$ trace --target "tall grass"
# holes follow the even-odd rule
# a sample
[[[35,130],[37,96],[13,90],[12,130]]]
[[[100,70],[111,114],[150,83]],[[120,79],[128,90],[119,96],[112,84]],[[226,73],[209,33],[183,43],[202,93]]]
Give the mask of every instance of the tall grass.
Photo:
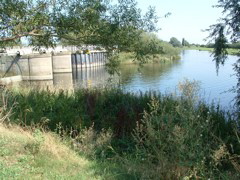
[[[226,122],[223,112],[214,112],[210,110],[203,104],[199,104],[198,108],[195,109],[186,102],[182,101],[183,104],[174,107],[176,111],[168,112],[162,107],[157,99],[153,99],[149,105],[150,109],[149,111],[145,111],[143,118],[137,125],[133,133],[133,137],[136,144],[134,152],[127,157],[122,159],[126,166],[135,174],[139,174],[140,177],[144,179],[179,179],[185,177],[191,179],[222,178],[231,176],[237,178],[240,172],[238,168],[240,167],[240,163],[238,162],[235,169],[233,167],[234,164],[230,161],[231,158],[239,162],[239,152],[240,144],[236,142],[236,136],[234,136],[234,131],[237,132],[234,128],[236,124],[233,122]],[[222,155],[217,155],[221,151]]]
[[[73,148],[88,157],[97,159],[103,162],[109,162],[120,165],[123,171],[127,174],[131,174],[131,178],[136,179],[205,179],[209,178],[214,179],[222,179],[227,178],[238,179],[240,171],[240,143],[239,120],[233,119],[228,113],[213,105],[208,105],[198,99],[197,94],[198,86],[196,82],[189,82],[187,80],[179,85],[181,96],[164,95],[154,92],[141,93],[137,95],[132,93],[125,93],[120,89],[81,89],[74,92],[42,90],[20,91],[8,91],[8,108],[12,108],[12,114],[9,121],[25,126],[37,124],[59,133],[62,138],[69,133]],[[14,103],[14,107],[10,106]]]
[[[90,127],[93,123],[95,130],[100,130],[103,128],[111,128],[116,136],[120,137],[130,133],[134,127],[136,122],[141,119],[141,114],[144,108],[147,108],[146,104],[150,99],[150,95],[144,94],[137,96],[130,93],[124,93],[118,89],[107,89],[103,90],[95,89],[91,90],[88,89],[84,90],[79,90],[73,93],[71,93],[64,91],[36,90],[32,90],[28,92],[9,92],[9,104],[15,103],[14,112],[11,119],[14,122],[23,125],[29,125],[39,123],[47,123],[47,127],[51,130],[55,129],[60,122],[64,128],[71,128],[78,129],[82,127]]]

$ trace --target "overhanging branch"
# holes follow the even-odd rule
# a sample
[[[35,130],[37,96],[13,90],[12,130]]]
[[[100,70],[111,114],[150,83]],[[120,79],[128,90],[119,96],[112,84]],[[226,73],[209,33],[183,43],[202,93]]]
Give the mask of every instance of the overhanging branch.
[[[44,34],[40,34],[35,32],[38,30],[31,30],[33,31],[22,33],[23,34],[18,34],[14,36],[8,37],[2,37],[0,38],[0,42],[10,41],[18,39],[25,36],[44,36]]]

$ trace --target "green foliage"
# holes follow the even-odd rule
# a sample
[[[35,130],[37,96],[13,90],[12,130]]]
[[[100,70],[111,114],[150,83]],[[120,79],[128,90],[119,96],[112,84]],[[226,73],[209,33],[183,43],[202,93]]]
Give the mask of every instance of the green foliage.
[[[177,38],[173,37],[172,37],[169,42],[171,44],[173,45],[171,46],[177,47],[181,47],[182,46],[181,43]]]
[[[235,42],[237,43],[228,44],[228,47],[231,48],[236,49],[240,49],[240,42]]]
[[[140,93],[140,95],[136,95],[131,93],[125,93],[119,89],[84,89],[70,93],[61,91],[60,92],[47,90],[31,90],[27,93],[23,92],[12,92],[8,98],[9,104],[15,103],[10,120],[19,124],[25,125],[38,124],[47,126],[50,129],[54,131],[60,122],[63,128],[69,130],[73,129],[78,130],[85,127],[91,127],[94,123],[94,129],[100,131],[103,129],[112,129],[114,137],[124,137],[129,135],[135,127],[137,122],[142,118],[142,113],[149,108],[147,104],[154,97],[160,102],[161,108],[164,108],[164,112],[169,113],[175,112],[178,106],[184,107],[187,109],[194,108],[196,101],[189,105],[187,102],[191,101],[187,99],[195,99],[197,88],[196,82],[185,81],[179,87],[183,94],[184,95],[182,101],[171,96],[163,96],[156,92]],[[217,111],[206,106],[206,111],[212,114],[219,114],[216,116],[212,117],[216,119],[223,119],[221,111]]]
[[[218,106],[212,105],[207,105],[199,100],[197,94],[199,87],[199,83],[186,80],[179,85],[180,96],[162,95],[153,92],[136,94],[126,93],[119,89],[106,89],[80,90],[70,93],[60,91],[52,92],[48,90],[36,90],[12,92],[8,99],[8,104],[16,103],[12,111],[13,113],[10,118],[11,123],[15,122],[21,125],[43,126],[53,131],[57,129],[62,139],[70,139],[74,149],[81,154],[101,162],[98,174],[102,175],[103,167],[113,178],[128,177],[134,179],[159,179],[202,178],[235,179],[239,173],[239,153],[240,147],[238,123]],[[73,165],[80,167],[72,159],[73,152],[55,144],[60,142],[57,138],[52,139],[43,132],[38,130],[32,132],[33,140],[24,143],[23,150],[32,154],[26,158],[21,157],[21,164],[32,163],[42,171],[44,177],[53,178],[62,178],[67,177],[71,174],[79,175],[78,171],[69,167]],[[10,140],[2,141],[0,136],[0,152],[2,156],[7,156],[14,152],[9,150],[12,146],[5,152],[2,147],[8,147]],[[16,173],[23,172],[22,170],[17,171],[13,166],[5,168],[5,164],[0,161],[0,166],[6,173],[10,174],[10,169],[14,170],[11,177],[16,177]],[[32,168],[31,174],[39,173],[39,169]],[[59,173],[64,167],[69,169],[63,174]],[[24,131],[20,131],[16,137],[22,137]],[[62,161],[55,160],[56,156],[63,157]],[[0,126],[0,133],[6,135]],[[50,175],[49,168],[55,173]],[[112,167],[118,167],[115,172]],[[49,120],[46,125],[46,118]],[[71,161],[66,160],[71,157]]]
[[[214,51],[214,47],[213,49],[214,45],[213,44],[209,44],[207,45],[196,46],[184,47],[183,49],[197,50],[202,51],[207,51],[212,52]],[[235,48],[227,48],[226,51],[227,49],[227,54],[230,55],[237,55],[239,54],[239,50]]]
[[[43,46],[48,47],[53,46],[61,40],[64,44],[81,46],[83,44],[90,44],[99,45],[106,48],[108,50],[112,50],[117,46],[120,48],[129,46],[138,39],[141,31],[156,31],[155,24],[157,21],[154,8],[151,8],[143,15],[137,5],[136,0],[121,0],[117,1],[101,0],[93,0],[89,1],[81,0],[71,0],[67,1],[63,0],[36,0],[3,0],[0,6],[0,46],[7,46],[18,41],[23,37],[27,37],[30,44],[38,47]]]
[[[162,49],[163,53],[163,55],[170,56],[168,57],[172,57],[176,56],[175,57],[179,56],[180,52],[181,51],[177,48],[173,47],[170,43],[162,41],[161,44]]]
[[[240,29],[239,30],[240,23],[238,14],[239,14],[240,9],[240,5],[238,1],[239,0],[218,0],[218,5],[214,6],[218,8],[223,8],[223,10],[222,12],[225,17],[220,19],[220,23],[210,26],[210,27],[209,31],[211,32],[210,35],[213,39],[217,39],[217,37],[222,36],[227,34],[230,35],[230,40],[233,42],[238,42],[240,39],[239,33]],[[221,46],[221,44],[218,45]],[[223,43],[224,44],[227,42]]]
[[[75,138],[74,136],[73,143],[72,141],[75,150],[86,156],[91,158],[95,158],[96,156],[99,158],[107,158],[109,150],[110,152],[111,150],[111,143],[113,136],[113,135],[110,129],[108,130],[106,130],[102,129],[98,134],[94,129],[92,125],[91,127],[87,128],[83,128],[80,132]]]
[[[227,47],[227,40],[223,33],[224,29],[225,28],[221,27],[219,29],[218,36],[215,40],[214,49],[214,59],[216,63],[216,68],[218,72],[219,66],[220,65],[224,65],[224,63],[227,58],[227,54],[228,54],[226,49]]]
[[[41,39],[42,43],[38,46],[44,45],[48,47],[49,46],[53,45],[53,43],[47,44],[53,38],[49,36],[53,30],[52,25],[50,22],[51,17],[48,9],[53,7],[46,1],[42,1],[38,0],[38,1],[29,0],[25,1],[21,0],[3,0],[0,6],[0,23],[1,21],[0,28],[0,46],[8,46],[13,44],[19,42],[21,37],[30,37],[34,36],[40,41]]]
[[[144,63],[145,62],[151,57],[158,54],[162,54],[163,53],[162,49],[161,42],[156,36],[155,34],[150,34],[142,33],[138,42],[135,43],[133,47],[133,52],[135,52],[136,59],[137,59]]]
[[[107,73],[114,75],[112,74],[119,73],[119,67],[120,63],[119,54],[117,53],[112,53],[108,55],[108,62],[106,64],[106,70],[109,72]]]
[[[116,136],[120,137],[130,133],[134,127],[136,121],[142,116],[140,115],[150,98],[150,95],[135,96],[130,93],[124,93],[120,90],[116,89],[109,89],[101,90],[97,89],[95,90],[79,90],[72,94],[62,91],[58,92],[54,92],[42,90],[33,90],[27,93],[21,92],[12,93],[8,100],[12,103],[15,102],[14,112],[12,119],[14,122],[25,125],[38,124],[45,124],[48,118],[47,125],[51,130],[56,130],[57,124],[61,123],[64,128],[70,130],[71,128],[78,129],[81,127],[90,127],[94,122],[94,129],[98,130],[111,128]],[[132,122],[128,120],[132,118]]]
[[[130,59],[132,55],[132,60],[138,60],[138,62],[143,63],[161,59],[161,56],[164,57],[171,59],[178,56],[180,52],[177,48],[175,48],[170,44],[159,39],[155,34],[151,33],[142,33],[139,40],[130,46],[125,49],[122,49],[122,51],[128,52],[132,52],[132,54],[129,54]],[[122,56],[121,59],[123,58]]]
[[[121,160],[131,173],[136,174],[142,179],[192,179],[200,178],[204,179],[211,178],[237,178],[240,172],[238,168],[240,167],[239,161],[236,166],[235,162],[240,157],[238,152],[240,145],[234,133],[240,134],[236,129],[235,122],[230,120],[226,122],[223,111],[215,111],[213,107],[208,107],[200,102],[196,108],[193,102],[195,102],[195,94],[196,84],[186,81],[185,84],[187,89],[185,89],[183,83],[180,87],[183,91],[183,96],[179,99],[178,103],[172,106],[170,111],[167,110],[166,105],[162,105],[162,102],[155,98],[150,101],[149,106],[149,110],[144,112],[142,120],[137,122],[137,125],[133,133],[133,137],[136,144],[133,154],[130,154]],[[231,158],[235,159],[232,162]]]
[[[240,15],[239,17],[240,11],[240,4],[238,0],[218,0],[218,5],[215,6],[218,8],[223,8],[223,9],[222,13],[224,17],[219,19],[220,23],[211,26],[208,30],[210,33],[209,38],[213,39],[215,43],[214,50],[214,59],[216,62],[217,71],[218,71],[219,65],[224,63],[227,58],[227,53],[226,49],[228,46],[227,47],[227,42],[226,35],[231,38],[229,38],[232,44],[240,41]],[[240,105],[240,59],[238,59],[234,65],[234,69],[236,72],[237,79],[238,81],[235,88],[237,93],[236,100],[235,104],[239,113]],[[238,51],[238,55],[240,54]]]
[[[30,152],[31,154],[35,155],[39,153],[40,152],[40,148],[43,142],[44,142],[44,138],[41,131],[39,129],[35,129],[35,131],[33,133],[34,141],[26,144],[24,148]]]
[[[204,115],[205,107],[201,106],[195,111],[191,106],[181,105],[176,107],[175,114],[166,112],[161,106],[158,100],[154,99],[149,104],[150,110],[149,112],[145,111],[143,119],[137,126],[133,134],[135,140],[137,144],[133,157],[135,161],[131,158],[128,167],[134,166],[134,161],[137,168],[132,169],[133,173],[141,174],[140,175],[142,179],[156,179],[160,177],[160,179],[177,179],[185,177],[194,178],[223,178],[227,172],[230,178],[233,170],[236,178],[237,172],[232,167],[230,158],[224,166],[226,171],[224,173],[221,166],[215,166],[215,161],[222,164],[223,160],[214,158],[217,153],[218,147],[222,142],[218,140],[219,136],[218,131],[215,127],[224,122],[224,126],[228,126],[226,122],[218,121],[222,119],[214,120],[211,113]],[[229,149],[225,149],[225,152],[229,152]],[[228,132],[231,133],[230,127]]]
[[[190,46],[189,42],[187,41],[183,38],[182,41],[182,46]]]

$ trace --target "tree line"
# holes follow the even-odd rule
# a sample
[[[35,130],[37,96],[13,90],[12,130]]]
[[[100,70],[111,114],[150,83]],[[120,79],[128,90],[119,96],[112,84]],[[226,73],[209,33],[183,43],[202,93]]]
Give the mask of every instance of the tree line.
[[[176,37],[172,37],[169,42],[171,44],[175,47],[181,47],[190,46],[191,44],[184,38],[182,38],[182,42],[179,41]]]

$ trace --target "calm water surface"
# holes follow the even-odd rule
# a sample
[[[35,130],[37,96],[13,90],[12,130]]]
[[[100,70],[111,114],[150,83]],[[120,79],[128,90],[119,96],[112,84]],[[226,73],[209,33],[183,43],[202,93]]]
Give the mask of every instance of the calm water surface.
[[[211,53],[206,51],[190,50],[184,50],[181,55],[181,59],[172,63],[159,64],[155,64],[147,65],[138,71],[138,67],[131,65],[123,66],[121,70],[122,70],[122,77],[121,77],[124,88],[128,91],[134,91],[132,92],[154,90],[159,91],[163,93],[174,93],[177,89],[177,87],[180,81],[184,81],[186,79],[199,81],[201,88],[200,94],[209,104],[213,100],[217,103],[219,102],[223,107],[229,108],[233,103],[232,101],[235,96],[234,92],[229,92],[237,82],[233,69],[233,63],[236,62],[237,58],[236,56],[229,56],[224,66],[221,66],[218,75],[217,75],[215,66],[215,62],[212,61]]]
[[[112,82],[120,82],[122,85],[125,91],[138,92],[145,92],[151,90],[158,91],[164,93],[173,93],[177,91],[177,87],[180,81],[184,81],[186,79],[199,81],[201,87],[200,96],[210,104],[213,100],[217,103],[219,102],[224,108],[230,109],[235,95],[233,92],[229,92],[237,82],[235,77],[232,64],[237,60],[237,56],[229,56],[229,57],[224,66],[220,66],[219,74],[216,73],[215,62],[212,61],[211,53],[206,51],[186,50],[181,53],[181,59],[173,62],[169,62],[158,64],[149,64],[139,69],[139,66],[131,64],[121,66],[121,76],[112,78]],[[73,88],[91,87],[98,86],[103,86],[109,83],[109,79],[110,75],[106,72],[104,67],[99,67],[78,69],[79,71],[72,73],[54,74],[54,77],[53,81],[45,82],[41,82],[44,84],[48,83],[48,85],[59,86],[66,89]]]

